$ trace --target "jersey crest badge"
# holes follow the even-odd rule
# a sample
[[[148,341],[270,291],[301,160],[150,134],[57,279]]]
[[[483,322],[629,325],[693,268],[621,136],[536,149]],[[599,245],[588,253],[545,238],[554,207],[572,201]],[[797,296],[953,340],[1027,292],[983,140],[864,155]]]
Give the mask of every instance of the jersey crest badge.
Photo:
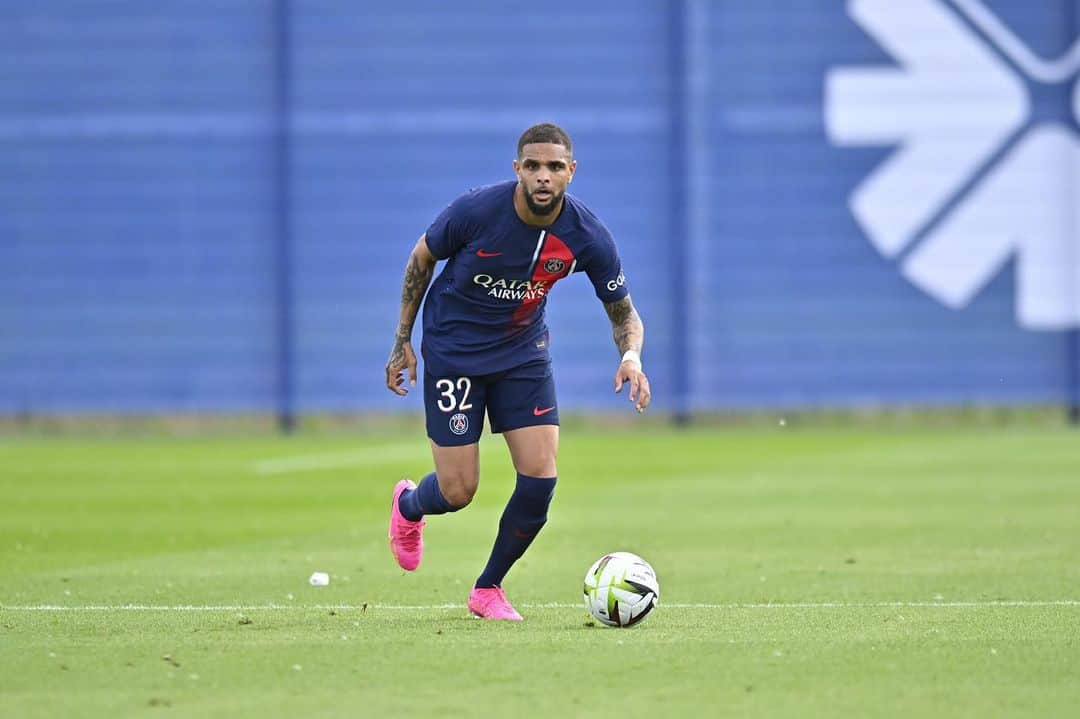
[[[550,258],[545,261],[544,266],[545,271],[551,274],[555,274],[560,272],[565,268],[565,263],[562,259],[556,258]]]
[[[469,424],[467,415],[463,413],[456,413],[449,419],[449,427],[452,433],[459,436],[465,434],[468,430]]]

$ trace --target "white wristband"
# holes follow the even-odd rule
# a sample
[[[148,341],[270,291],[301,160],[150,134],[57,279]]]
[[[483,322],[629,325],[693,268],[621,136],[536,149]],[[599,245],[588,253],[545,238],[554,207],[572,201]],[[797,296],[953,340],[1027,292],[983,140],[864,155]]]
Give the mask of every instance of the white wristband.
[[[639,352],[632,350],[628,350],[622,355],[621,364],[629,361],[637,364],[639,369],[642,367],[641,358]]]

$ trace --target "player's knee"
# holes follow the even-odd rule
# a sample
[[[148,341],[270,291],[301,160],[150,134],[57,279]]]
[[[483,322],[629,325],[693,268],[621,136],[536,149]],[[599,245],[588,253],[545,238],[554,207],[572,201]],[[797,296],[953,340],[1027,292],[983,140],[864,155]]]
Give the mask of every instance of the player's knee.
[[[471,490],[467,487],[457,487],[444,493],[447,500],[455,509],[460,509],[470,504],[475,494],[475,490]]]
[[[515,468],[518,473],[531,477],[544,478],[553,477],[557,476],[556,461],[554,453],[547,455],[540,455],[523,459]]]
[[[446,478],[445,487],[443,480],[443,475],[439,474],[440,484],[445,498],[455,509],[460,509],[470,504],[477,490],[478,482],[475,476],[467,474],[455,474]]]

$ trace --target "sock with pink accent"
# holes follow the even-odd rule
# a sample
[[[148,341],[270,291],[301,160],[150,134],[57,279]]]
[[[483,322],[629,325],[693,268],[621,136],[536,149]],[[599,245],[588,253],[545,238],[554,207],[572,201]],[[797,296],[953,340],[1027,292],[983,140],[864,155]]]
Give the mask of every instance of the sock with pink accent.
[[[406,519],[412,521],[418,521],[426,515],[435,515],[458,511],[460,508],[452,506],[444,497],[438,484],[436,474],[432,472],[425,476],[416,488],[404,491],[399,497],[398,506],[399,510]]]
[[[554,493],[557,477],[537,478],[518,474],[515,488],[502,515],[496,539],[487,565],[475,584],[479,588],[498,587],[511,567],[524,553],[547,520],[547,512]]]

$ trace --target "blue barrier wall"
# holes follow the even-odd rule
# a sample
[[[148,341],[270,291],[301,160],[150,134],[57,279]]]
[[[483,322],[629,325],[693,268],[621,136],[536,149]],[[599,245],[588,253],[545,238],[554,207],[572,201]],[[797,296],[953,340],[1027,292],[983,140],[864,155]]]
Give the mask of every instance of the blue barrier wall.
[[[613,230],[647,334],[646,362],[659,410],[907,404],[1064,402],[1076,390],[1076,329],[1080,324],[1080,242],[1076,234],[1074,46],[1077,2],[1049,0],[1035,8],[1019,0],[887,0],[617,1],[533,8],[512,3],[240,0],[89,3],[82,0],[7,0],[0,8],[0,414],[94,411],[361,410],[418,410],[418,398],[398,399],[383,388],[383,369],[396,321],[402,268],[415,239],[444,204],[468,187],[509,178],[517,135],[531,123],[552,119],[572,132],[580,167],[573,188]],[[617,359],[603,310],[582,277],[559,285],[548,310],[562,404],[575,410],[623,407],[608,384]]]

